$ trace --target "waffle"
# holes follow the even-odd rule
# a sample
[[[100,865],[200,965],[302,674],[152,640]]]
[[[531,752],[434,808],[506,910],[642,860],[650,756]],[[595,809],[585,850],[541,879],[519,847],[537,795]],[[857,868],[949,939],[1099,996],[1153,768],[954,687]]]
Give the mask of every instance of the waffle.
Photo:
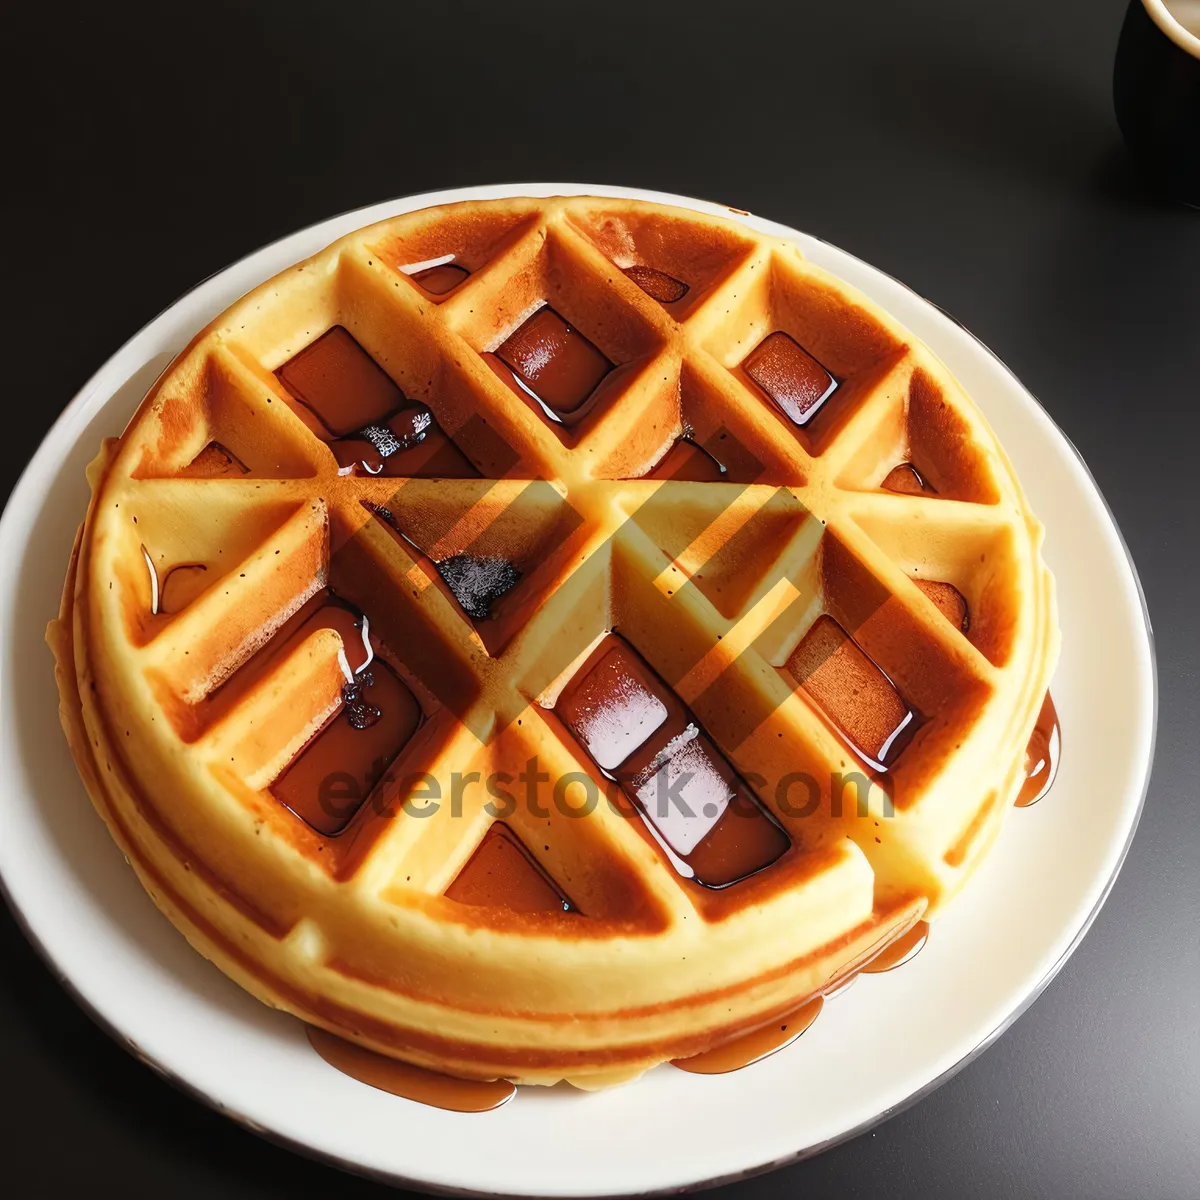
[[[1025,752],[1058,652],[1052,580],[1040,558],[1042,531],[983,417],[934,355],[873,304],[781,242],[730,220],[633,200],[560,198],[469,202],[410,213],[358,231],[251,292],[194,338],[91,468],[92,499],[49,639],[56,654],[65,730],[93,801],[156,903],[197,949],[261,1000],[374,1050],[459,1076],[602,1087],[720,1044],[828,991],[918,920],[935,918],[986,854],[1025,775]]]

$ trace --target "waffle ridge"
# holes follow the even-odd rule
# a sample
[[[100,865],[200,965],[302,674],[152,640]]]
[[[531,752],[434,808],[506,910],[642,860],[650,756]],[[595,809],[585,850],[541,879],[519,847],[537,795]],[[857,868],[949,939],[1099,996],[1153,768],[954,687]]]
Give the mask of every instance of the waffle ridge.
[[[155,900],[193,945],[260,999],[378,1051],[461,1076],[599,1087],[627,1080],[663,1060],[700,1052],[820,994],[917,920],[939,914],[988,851],[1023,777],[1024,751],[1058,654],[1053,582],[1040,557],[1042,531],[986,421],[935,356],[876,306],[781,242],[735,221],[639,201],[560,197],[460,203],[403,215],[355,232],[238,300],[181,353],[92,469],[93,496],[52,634],[67,734],[92,799]],[[615,631],[662,679],[790,838],[775,864],[724,889],[684,878],[648,824],[601,801],[581,820],[564,813],[551,781],[609,783],[557,714],[556,703],[600,638]],[[369,616],[378,659],[417,699],[422,723],[341,830],[324,835],[283,806],[269,788],[343,704],[339,652],[356,663],[364,649],[328,627],[283,644],[327,588]],[[478,477],[382,478],[344,472],[278,369],[335,326],[346,330],[410,400],[424,405]],[[834,720],[788,670],[798,645],[822,615],[836,621],[921,716],[918,732],[887,771],[872,775]],[[479,785],[448,795],[453,773],[518,782],[531,760],[548,776],[501,818],[579,911],[528,913],[458,904],[444,895],[496,820]],[[485,359],[540,305],[552,306],[615,365],[588,406],[559,423]],[[742,369],[748,354],[776,329],[793,335],[838,384],[810,421],[798,427]],[[493,619],[471,619],[443,583],[437,566],[458,555],[516,563],[517,581]],[[729,483],[647,478],[682,439],[743,464]],[[206,586],[174,612],[153,612],[149,589],[202,558]],[[454,251],[470,273],[444,294],[431,294],[405,269]],[[920,454],[935,491],[905,496],[880,487],[889,469]],[[970,624],[956,629],[916,580],[950,581],[970,602]],[[680,299],[658,301],[624,271],[649,267],[688,285]],[[816,782],[815,804],[802,817],[780,805],[797,773]],[[854,770],[883,785],[837,789]]]

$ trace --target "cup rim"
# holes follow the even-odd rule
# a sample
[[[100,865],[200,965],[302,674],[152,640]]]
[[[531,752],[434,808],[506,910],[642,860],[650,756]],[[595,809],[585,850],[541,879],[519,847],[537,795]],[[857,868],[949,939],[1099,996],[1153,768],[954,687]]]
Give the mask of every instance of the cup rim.
[[[1200,60],[1200,37],[1187,29],[1171,12],[1163,0],[1142,0],[1143,6],[1158,28],[1179,47],[1195,59]]]

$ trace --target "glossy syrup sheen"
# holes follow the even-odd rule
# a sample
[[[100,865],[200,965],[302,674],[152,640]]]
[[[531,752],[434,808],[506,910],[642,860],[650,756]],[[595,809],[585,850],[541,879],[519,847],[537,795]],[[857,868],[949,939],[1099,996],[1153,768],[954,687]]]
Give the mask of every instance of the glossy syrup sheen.
[[[460,1080],[403,1064],[372,1053],[317,1029],[309,1028],[309,1041],[326,1062],[361,1082],[422,1103],[453,1111],[472,1112],[486,1111],[502,1105],[516,1093],[516,1087],[504,1080],[488,1083]],[[694,1074],[725,1074],[748,1067],[791,1045],[816,1021],[829,997],[818,996],[779,1019],[701,1054],[671,1061],[673,1066]],[[1026,805],[1042,798],[1053,782],[1062,747],[1056,710],[1047,692],[1028,750],[1029,774],[1022,796],[1033,795]],[[846,990],[860,974],[882,974],[908,963],[926,946],[931,927],[920,920],[855,972],[838,983],[831,995]],[[535,886],[535,901],[543,905],[549,895],[559,896],[548,881]]]
[[[706,1053],[688,1059],[674,1060],[673,1065],[687,1071],[705,1074],[725,1073],[751,1065],[790,1044],[813,1023],[823,1008],[823,999],[818,997],[777,1022],[735,1039]],[[1061,740],[1056,711],[1048,692],[1026,754],[1029,774],[1021,796],[1032,796],[1029,800],[1017,799],[1018,807],[1041,799],[1052,784],[1059,760]],[[889,972],[911,961],[928,943],[930,924],[922,920],[917,922],[856,971],[838,983],[835,992],[845,991],[860,974],[879,974]]]
[[[405,1063],[374,1052],[342,1039],[316,1027],[308,1026],[307,1031],[308,1041],[324,1061],[340,1072],[366,1085],[415,1102],[453,1112],[476,1113],[495,1110],[516,1095],[516,1086],[507,1080],[479,1081],[459,1079]]]
[[[496,351],[496,356],[518,376],[539,400],[561,417],[575,413],[592,394],[614,365],[596,346],[551,308],[544,306],[520,326]]]
[[[1057,713],[1051,695],[1047,692],[1030,740],[1026,757],[1027,777],[1015,802],[1015,807],[1027,807],[1040,801],[1051,788],[1058,770],[1061,754],[1061,731]]]
[[[375,1054],[316,1029],[309,1028],[309,1041],[327,1062],[363,1083],[439,1108],[468,1112],[485,1111],[499,1106],[515,1095],[516,1087],[505,1081],[483,1084],[452,1078],[402,1064]],[[701,1054],[671,1061],[673,1066],[694,1074],[724,1074],[750,1066],[791,1045],[815,1022],[829,996],[817,996],[781,1018]],[[1039,800],[1053,783],[1061,741],[1057,715],[1048,692],[1027,752],[1031,768],[1026,787]],[[920,920],[847,978],[839,980],[829,995],[845,991],[860,974],[881,974],[910,962],[927,944],[931,926]],[[544,904],[549,894],[559,895],[548,881],[535,887],[536,901]]]
[[[484,1084],[452,1078],[384,1058],[311,1027],[308,1038],[320,1055],[334,1067],[368,1085],[438,1108],[467,1112],[487,1111],[504,1103],[516,1093],[516,1087],[504,1080]],[[779,1019],[701,1054],[671,1061],[675,1067],[693,1074],[725,1074],[754,1064],[794,1043],[818,1018],[828,997],[817,996]],[[1028,778],[1017,803],[1021,807],[1042,798],[1053,783],[1061,750],[1061,736],[1056,710],[1048,691],[1027,751]],[[927,945],[930,929],[928,922],[920,920],[847,978],[839,980],[831,995],[846,990],[859,975],[889,972],[912,960]],[[548,878],[534,885],[533,899],[536,904],[547,904],[549,895],[558,896]],[[654,708],[643,679],[637,689],[643,714],[648,706]],[[499,873],[490,870],[484,874],[498,877],[510,868],[506,862]],[[655,709],[643,723],[653,725],[658,714]],[[602,697],[596,693],[583,703],[596,704]],[[481,883],[484,893],[494,885],[490,878]],[[500,891],[511,898],[515,893],[506,886]],[[527,871],[536,872],[538,868],[526,863]],[[611,725],[600,733],[613,734]],[[632,667],[641,660],[628,659]],[[471,888],[481,885],[469,880]]]
[[[391,668],[377,656],[366,671],[355,675],[362,705],[377,716],[365,723],[354,720],[355,710],[343,687],[343,704],[270,785],[270,791],[279,801],[318,832],[331,837],[343,830],[421,723],[422,714],[414,695]],[[289,639],[289,646],[296,646],[321,628],[334,629],[342,638],[345,656],[352,672],[356,672],[365,658],[359,614],[345,604],[331,601],[319,608]]]
[[[275,372],[290,394],[303,404],[334,437],[344,437],[381,420],[404,403],[404,394],[343,326],[334,326],[294,356]]]
[[[300,406],[300,414],[315,434],[328,442],[341,470],[355,475],[436,478],[475,478],[480,474],[439,425],[427,405],[411,401],[343,326],[334,326],[282,365],[275,374]]]
[[[876,974],[888,972],[911,960],[924,946],[928,939],[930,927],[927,921],[919,921],[906,932],[887,945],[882,951],[861,968],[862,974]]]
[[[745,360],[743,366],[746,375],[766,393],[792,422],[801,426],[808,424],[837,389],[838,382],[829,371],[791,337],[782,331],[776,331],[767,336]]]
[[[627,642],[611,633],[596,649],[558,699],[555,710],[605,776],[618,782],[677,871],[705,887],[724,888],[765,869],[785,854],[791,843],[785,831],[763,808],[681,702]],[[687,811],[671,800],[681,799]]]
[[[398,410],[376,423],[366,425],[352,433],[331,442],[330,447],[342,473],[371,476],[433,478],[476,478],[480,474],[457,446],[441,429],[429,408],[422,404],[405,402]]]
[[[787,669],[801,687],[829,717],[863,759],[875,769],[887,769],[897,760],[920,723],[920,718],[881,669],[830,616],[820,616],[787,661]]]
[[[687,1072],[698,1074],[723,1074],[738,1070],[764,1059],[796,1041],[816,1020],[824,1007],[824,998],[819,996],[768,1025],[738,1037],[712,1050],[688,1058],[672,1060],[672,1065]]]

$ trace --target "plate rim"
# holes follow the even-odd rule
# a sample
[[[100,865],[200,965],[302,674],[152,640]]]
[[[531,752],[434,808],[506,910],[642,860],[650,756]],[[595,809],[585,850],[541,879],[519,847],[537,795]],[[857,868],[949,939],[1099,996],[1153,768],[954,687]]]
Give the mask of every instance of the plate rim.
[[[1113,861],[1113,869],[1063,951],[1009,1013],[966,1052],[937,1075],[873,1117],[824,1140],[778,1158],[714,1176],[642,1190],[572,1193],[590,1196],[657,1196],[704,1189],[742,1180],[806,1159],[860,1135],[926,1097],[974,1060],[1015,1023],[1043,993],[1081,943],[1113,890],[1140,824],[1152,776],[1158,731],[1159,697],[1156,644],[1144,589],[1123,531],[1080,451],[1038,398],[992,348],[945,309],[881,268],[821,237],[714,201],[654,190],[617,185],[529,182],[442,189],[396,197],[343,211],[304,226],[249,251],[186,289],[127,338],[86,380],[52,424],[18,478],[0,514],[0,547],[8,542],[19,519],[11,514],[29,508],[25,495],[56,442],[69,439],[70,427],[90,402],[112,363],[130,354],[177,307],[214,280],[282,251],[288,243],[310,240],[320,231],[333,230],[352,220],[351,229],[441,203],[512,197],[586,196],[648,200],[744,222],[791,240],[817,242],[909,292],[916,301],[936,311],[966,335],[1034,405],[1050,430],[1069,451],[1116,538],[1140,608],[1149,679],[1149,723],[1138,799],[1129,816],[1124,842]],[[524,1192],[483,1191],[436,1182],[370,1166],[274,1130],[221,1100],[142,1049],[136,1039],[89,998],[35,932],[24,910],[17,904],[0,865],[0,894],[26,938],[66,993],[113,1040],[179,1090],[268,1141],[306,1157],[395,1186],[448,1195],[513,1197],[551,1194],[543,1189]],[[327,242],[343,235],[329,232]]]

